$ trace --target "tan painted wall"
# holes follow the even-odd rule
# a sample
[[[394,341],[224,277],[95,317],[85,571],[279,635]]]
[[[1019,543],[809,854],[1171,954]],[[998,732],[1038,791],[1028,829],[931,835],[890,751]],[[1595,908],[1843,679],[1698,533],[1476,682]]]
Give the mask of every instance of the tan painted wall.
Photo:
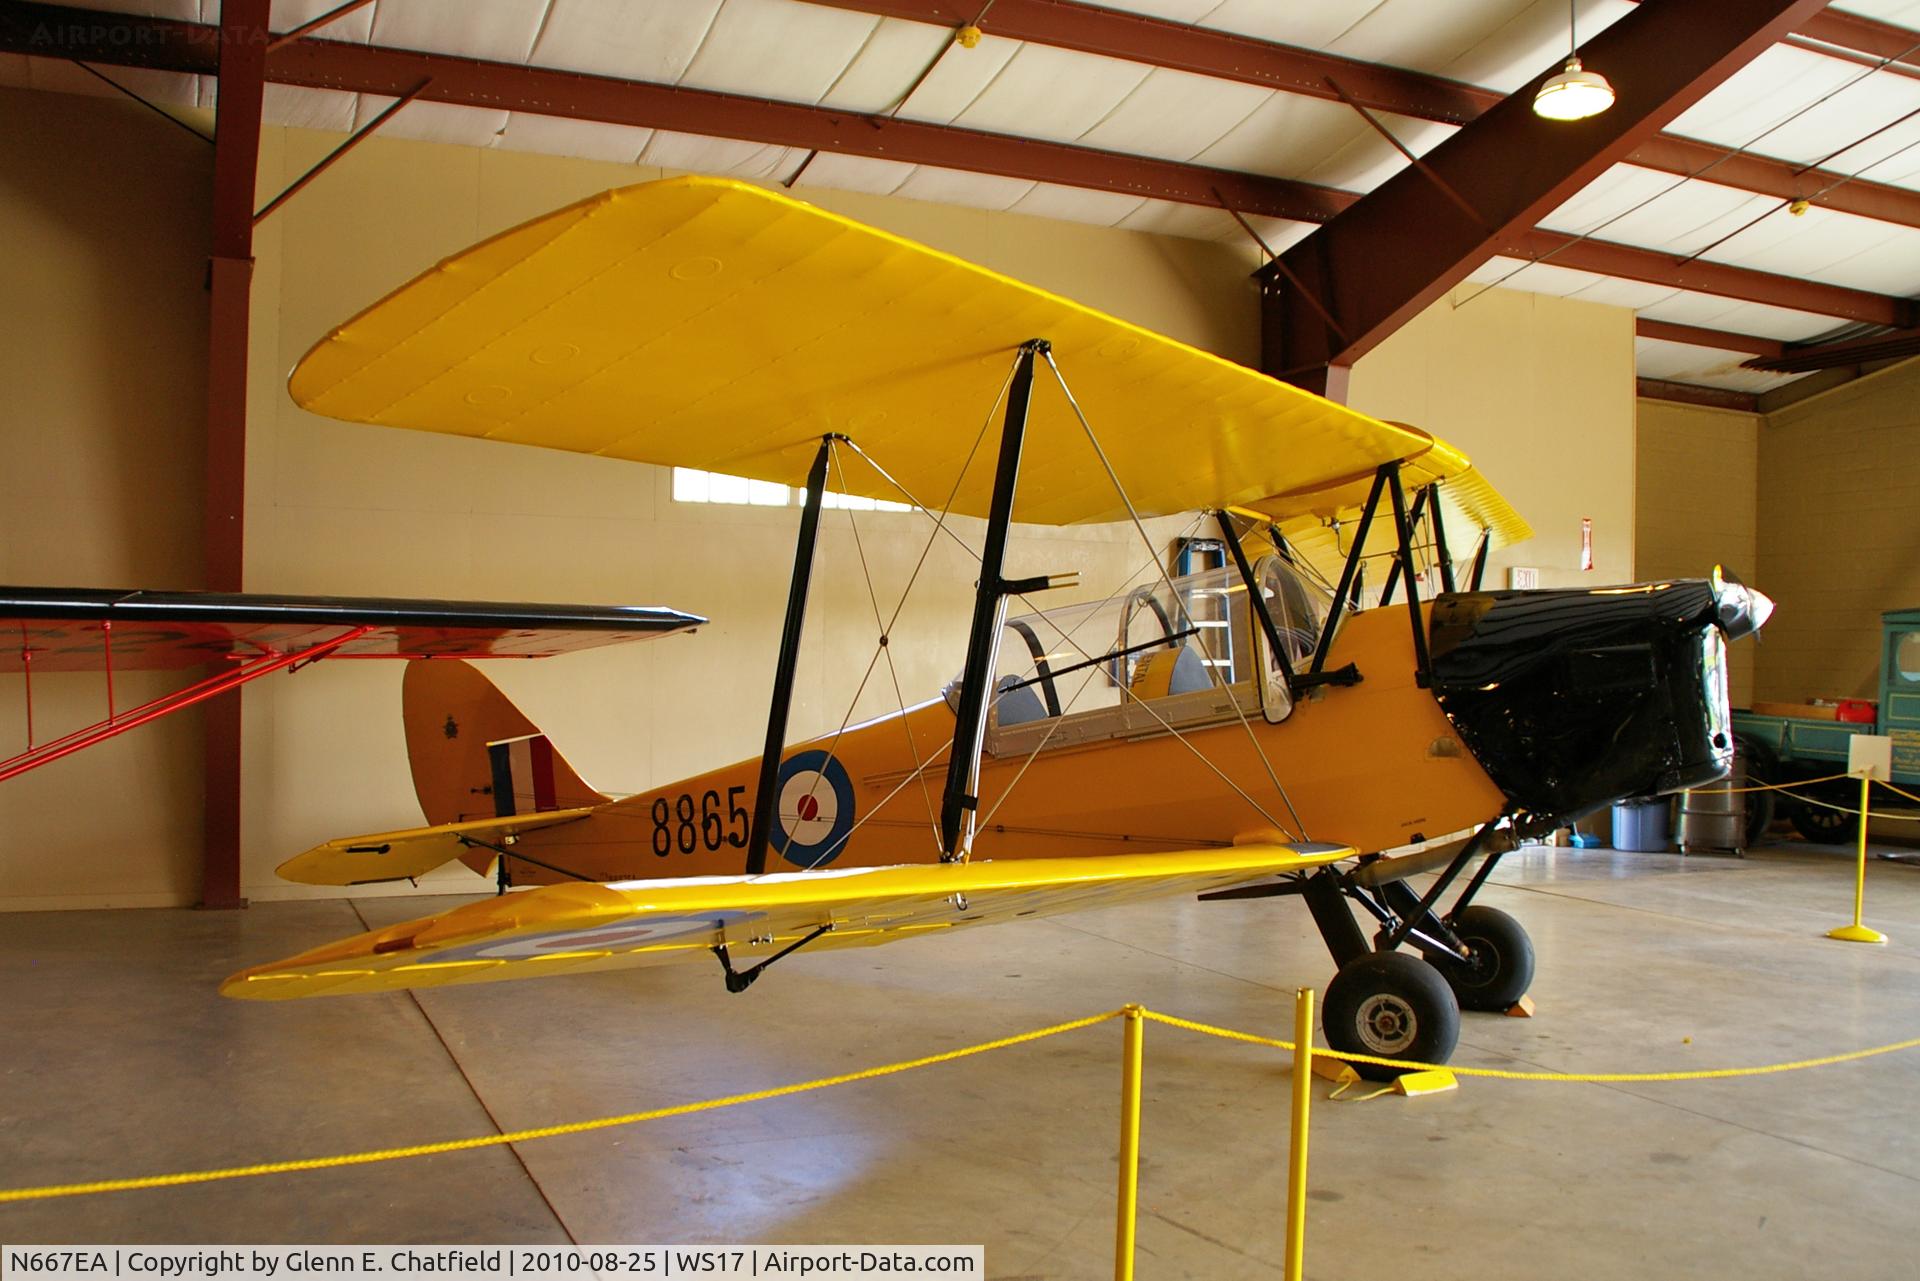
[[[1762,575],[1758,548],[1757,489],[1760,415],[1643,399],[1638,402],[1636,577],[1643,580],[1703,576],[1718,562],[1767,592],[1778,590],[1770,575]],[[1750,638],[1729,646],[1730,691],[1734,707],[1747,706],[1753,699],[1756,641]],[[1765,648],[1772,648],[1777,635],[1769,627]]]
[[[131,104],[0,89],[0,387],[6,388],[0,451],[0,584],[198,587],[206,318],[204,279],[211,149]],[[200,726],[190,712],[0,785],[0,900],[15,905],[178,903],[198,884]],[[35,730],[42,742],[104,713],[104,681],[80,675],[44,675],[34,681]],[[0,756],[25,746],[25,698],[19,677],[0,678]],[[122,708],[170,687],[165,676],[121,673],[115,692]]]
[[[435,261],[483,236],[605,187],[659,176],[649,169],[376,138],[265,223],[257,244],[247,575],[250,590],[670,603],[714,618],[699,635],[489,670],[595,784],[624,791],[757,751],[791,552],[792,511],[674,505],[664,471],[543,451],[335,423],[297,411],[284,396],[284,373],[325,329]],[[44,97],[7,145],[43,158],[5,169],[0,241],[31,233],[57,245],[69,261],[26,293],[33,316],[10,315],[17,385],[35,386],[36,427],[83,441],[107,470],[67,498],[35,485],[8,519],[6,579],[190,583],[197,533],[205,174],[154,167],[169,128],[119,104]],[[1576,580],[1578,516],[1596,517],[1602,581],[1627,578],[1631,561],[1631,326],[1624,311],[1495,292],[1461,309],[1448,299],[1366,359],[1355,373],[1356,405],[1430,426],[1473,452],[1543,534],[1518,555],[1555,581]],[[336,664],[254,686],[246,696],[244,892],[259,899],[310,893],[274,879],[274,864],[322,838],[419,822],[403,762],[396,665]],[[147,729],[0,797],[33,813],[24,827],[7,823],[0,902],[7,906],[190,902],[197,856],[197,743]],[[1184,240],[828,191],[806,192],[822,204],[1046,286],[1237,359],[1254,357],[1258,306],[1239,250]],[[878,633],[845,513],[829,514],[792,732],[828,731],[846,714]],[[930,556],[889,647],[907,700],[928,696],[957,668],[972,569],[949,545]],[[1108,585],[1147,557],[1127,529],[1026,533],[1013,549],[1014,572],[1075,570]],[[916,515],[862,514],[862,546],[884,611],[900,596],[925,534]],[[129,349],[157,363],[119,405],[76,399],[42,377],[49,367],[97,387],[103,352]],[[264,200],[338,142],[323,133],[267,130],[260,185]],[[119,280],[118,260],[176,264],[165,284],[75,296],[73,279]],[[44,520],[72,530],[97,553],[29,551],[13,531]],[[100,155],[113,196],[53,191],[83,169],[44,158]],[[893,674],[882,664],[852,711],[865,716],[894,707]],[[20,857],[14,829],[55,846],[65,858]],[[36,211],[55,196],[87,206],[61,226]],[[427,879],[425,888],[480,888],[461,871]],[[165,431],[160,447],[140,453],[127,436]],[[1185,523],[1167,520],[1151,531],[1161,544]],[[129,798],[112,814],[96,803],[101,795]]]
[[[1627,582],[1633,577],[1635,456],[1633,315],[1629,310],[1466,284],[1439,301],[1353,366],[1350,404],[1380,417],[1414,423],[1462,448],[1536,530],[1534,539],[1491,556],[1484,585],[1504,588],[1508,565],[1538,566],[1541,586],[1587,586]],[[1595,568],[1580,572],[1580,518],[1594,520]],[[1472,532],[1448,525],[1449,540],[1457,558],[1470,554]]]
[[[1757,697],[1793,701],[1816,697],[1877,697],[1881,611],[1920,605],[1920,407],[1920,362],[1907,362],[1770,414],[1759,434],[1758,477],[1760,524],[1758,539],[1762,584],[1780,605],[1757,655]]]

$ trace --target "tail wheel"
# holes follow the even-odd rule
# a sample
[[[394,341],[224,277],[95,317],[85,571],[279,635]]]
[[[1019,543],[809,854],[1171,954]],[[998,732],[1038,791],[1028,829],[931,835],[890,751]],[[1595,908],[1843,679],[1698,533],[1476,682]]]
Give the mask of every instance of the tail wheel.
[[[1501,1011],[1510,1008],[1529,990],[1535,971],[1534,949],[1524,928],[1511,915],[1494,908],[1474,904],[1460,911],[1449,923],[1471,954],[1469,960],[1443,963],[1438,968],[1464,1010]]]
[[[1327,1041],[1336,1053],[1360,1054],[1430,1063],[1445,1063],[1458,1043],[1459,1005],[1445,978],[1433,966],[1406,952],[1376,952],[1359,958],[1342,967],[1327,988],[1323,1010],[1323,1024]],[[1384,1081],[1399,1077],[1403,1070],[1356,1062],[1355,1069],[1366,1079]]]

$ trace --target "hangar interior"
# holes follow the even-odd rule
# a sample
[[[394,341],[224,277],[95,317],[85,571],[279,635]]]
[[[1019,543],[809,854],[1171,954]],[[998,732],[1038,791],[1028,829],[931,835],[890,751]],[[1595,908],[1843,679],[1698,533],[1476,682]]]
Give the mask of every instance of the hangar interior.
[[[1920,606],[1915,429],[1920,413],[1920,3],[1345,0],[1305,7],[1241,0],[683,0],[95,0],[0,11],[0,243],[7,245],[5,584],[671,606],[711,620],[695,633],[486,671],[595,786],[636,792],[760,753],[801,513],[795,490],[567,452],[339,422],[297,407],[286,375],[335,326],[465,247],[596,193],[684,173],[740,178],[998,272],[1460,447],[1535,531],[1486,560],[1486,586],[1574,589],[1736,572],[1778,605],[1763,633],[1727,649],[1732,706],[1882,697],[1882,612]],[[464,866],[348,890],[283,881],[275,866],[327,839],[418,825],[396,663],[336,663],[276,676],[0,783],[0,965],[9,995],[5,1185],[24,1187],[423,1142],[696,1100],[948,1049],[1126,1004],[1282,1036],[1295,986],[1324,984],[1332,966],[1298,905],[1167,898],[846,955],[799,953],[750,993],[729,995],[706,966],[268,1005],[218,995],[232,971],[490,893]],[[0,1241],[984,1241],[991,1276],[1104,1276],[1112,1263],[1116,1038],[1108,1027],[854,1087],[614,1131],[345,1170],[0,1206]],[[1311,1273],[1798,1276],[1817,1265],[1904,1276],[1920,1148],[1903,1100],[1920,1080],[1913,1053],[1757,1079],[1685,1084],[1499,1083],[1317,1112],[1310,1208]],[[1525,844],[1488,877],[1484,900],[1524,918],[1539,950],[1532,1019],[1466,1016],[1455,1063],[1580,1074],[1787,1062],[1903,1039],[1919,1022],[1920,889],[1910,863],[1869,861],[1867,911],[1892,941],[1854,949],[1820,937],[1853,908],[1852,848],[1775,831],[1736,859]],[[1281,1275],[1289,1080],[1274,1055],[1156,1027],[1148,1036],[1138,1256],[1143,1276]],[[964,667],[977,566],[916,512],[856,501],[825,511],[786,741],[795,744],[932,696]],[[1007,561],[1021,572],[1081,575],[1046,603],[1098,601],[1139,566],[1140,532],[1125,523],[1014,526]],[[0,674],[0,743],[67,731],[100,715],[97,677]],[[1574,41],[1619,96],[1592,122],[1543,121],[1528,108]],[[869,680],[876,611],[913,582],[888,644],[892,681]],[[120,671],[122,707],[161,695],[178,673]],[[1145,521],[1167,563],[1198,514]],[[1205,447],[1169,422],[1165,466],[1198,465]],[[1898,815],[1872,826],[1875,850],[1897,850]],[[961,541],[978,546],[988,522],[953,516]]]

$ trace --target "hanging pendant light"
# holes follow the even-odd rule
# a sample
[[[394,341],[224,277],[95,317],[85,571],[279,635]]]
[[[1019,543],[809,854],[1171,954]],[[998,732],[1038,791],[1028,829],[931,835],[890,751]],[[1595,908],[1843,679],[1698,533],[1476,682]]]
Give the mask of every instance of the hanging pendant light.
[[[1585,70],[1577,51],[1577,35],[1575,24],[1577,0],[1570,0],[1570,55],[1562,72],[1547,79],[1538,90],[1533,105],[1534,112],[1543,118],[1555,120],[1576,120],[1588,118],[1607,110],[1615,100],[1614,90],[1604,75]]]

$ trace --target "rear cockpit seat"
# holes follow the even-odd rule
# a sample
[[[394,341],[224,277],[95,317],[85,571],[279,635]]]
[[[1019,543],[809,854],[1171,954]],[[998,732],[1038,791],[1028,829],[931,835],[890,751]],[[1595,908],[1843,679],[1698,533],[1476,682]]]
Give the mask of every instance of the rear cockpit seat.
[[[1045,719],[1047,714],[1041,699],[1032,686],[1021,686],[1021,676],[1009,675],[1001,678],[996,684],[996,696],[994,704],[998,725],[1002,727]]]
[[[1154,699],[1206,689],[1211,685],[1205,664],[1191,646],[1183,644],[1176,648],[1156,651],[1141,661],[1129,687],[1130,694],[1137,699]]]

